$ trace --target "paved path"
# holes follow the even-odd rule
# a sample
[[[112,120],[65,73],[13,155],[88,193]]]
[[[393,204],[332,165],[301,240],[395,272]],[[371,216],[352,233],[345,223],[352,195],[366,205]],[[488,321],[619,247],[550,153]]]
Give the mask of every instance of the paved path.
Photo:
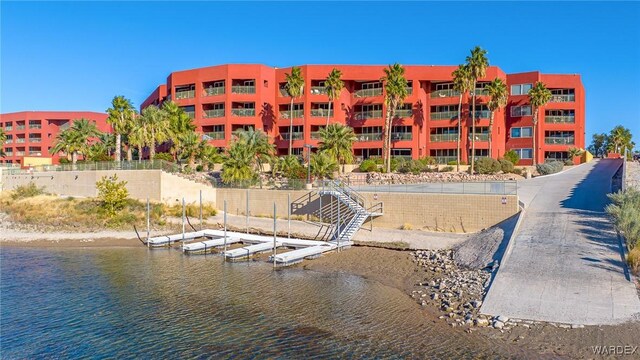
[[[640,300],[634,284],[628,280],[625,266],[621,259],[619,242],[613,229],[603,210],[608,201],[606,195],[610,187],[610,179],[621,163],[615,160],[601,160],[582,165],[560,174],[521,181],[518,191],[527,208],[524,217],[516,235],[489,290],[481,309],[481,313],[525,319],[588,325],[621,323],[640,314]]]

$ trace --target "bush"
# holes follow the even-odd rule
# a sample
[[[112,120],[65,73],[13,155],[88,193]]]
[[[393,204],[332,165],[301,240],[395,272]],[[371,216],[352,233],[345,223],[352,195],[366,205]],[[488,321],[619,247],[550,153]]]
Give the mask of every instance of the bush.
[[[574,163],[572,159],[568,159],[564,161],[564,165],[569,166],[575,165],[574,164]]]
[[[59,164],[63,165],[64,164],[68,164],[72,162],[68,159],[64,157],[60,157],[62,158],[59,158]]]
[[[408,161],[402,161],[398,167],[398,172],[403,173],[407,173],[418,174],[421,172],[426,171],[430,171],[430,170],[427,165],[424,165],[422,161],[418,160],[410,160]]]
[[[452,166],[446,166],[441,169],[440,168],[440,172],[449,172],[454,170],[454,167]]]
[[[559,161],[553,161],[548,163],[540,164],[536,165],[536,169],[539,174],[543,175],[547,175],[559,172],[563,169],[564,163]]]
[[[375,160],[373,159],[367,159],[363,160],[358,169],[362,172],[374,172],[378,170],[378,166]]]
[[[494,174],[498,173],[501,169],[501,163],[496,160],[492,158],[487,157],[483,157],[478,160],[475,165],[475,170],[480,174]]]
[[[107,215],[113,217],[117,211],[121,210],[127,205],[128,191],[126,188],[126,181],[118,181],[117,174],[109,177],[104,176],[96,183],[96,187],[98,190],[98,197],[101,202],[101,207]]]
[[[412,224],[408,223],[404,223],[400,228],[402,230],[413,230],[413,228]]]
[[[436,159],[430,156],[425,156],[423,157],[418,159],[418,160],[421,164],[425,166],[432,165],[436,165],[437,163]]]
[[[510,150],[506,152],[505,151],[504,158],[505,159],[509,161],[514,165],[515,165],[519,162],[520,158],[518,154],[513,150]]]
[[[503,173],[512,173],[514,170],[514,165],[510,160],[504,159],[500,159],[499,162]]]
[[[189,218],[199,217],[200,213],[200,205],[191,203],[185,205],[185,210],[186,216],[191,217]],[[182,204],[177,204],[172,206],[167,206],[165,211],[167,215],[175,217],[182,217]],[[217,211],[213,205],[209,203],[203,203],[202,208],[203,218],[217,215]]]
[[[618,192],[614,194],[610,194],[609,197],[613,202],[606,207],[606,212],[613,217],[613,222],[616,227],[625,237],[630,248],[634,248],[640,245],[640,191],[630,188],[622,192]]]
[[[515,168],[510,172],[514,173],[512,174],[523,175],[524,171],[522,168],[517,168],[513,167]]]
[[[154,156],[154,160],[163,160],[169,162],[174,162],[174,159],[172,155],[168,153],[160,152],[162,153],[156,153]]]
[[[22,199],[23,198],[32,197],[44,194],[44,187],[37,187],[34,182],[30,182],[26,185],[22,185],[15,188],[10,197],[14,200]]]
[[[630,251],[628,255],[627,260],[629,267],[636,275],[640,275],[640,248],[635,248]]]

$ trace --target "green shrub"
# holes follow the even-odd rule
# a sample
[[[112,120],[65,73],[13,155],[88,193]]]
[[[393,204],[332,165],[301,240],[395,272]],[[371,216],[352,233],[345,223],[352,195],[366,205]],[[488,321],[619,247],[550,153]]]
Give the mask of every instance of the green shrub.
[[[154,160],[162,160],[170,162],[174,162],[174,159],[172,155],[168,153],[160,152],[162,153],[156,153],[154,156]]]
[[[407,173],[418,174],[421,172],[426,172],[431,171],[429,167],[419,160],[406,160],[401,162],[399,166],[397,171],[401,173]]]
[[[492,158],[486,157],[478,159],[475,165],[475,170],[480,174],[494,174],[498,173],[501,169],[501,163],[496,160]]]
[[[457,165],[457,161],[456,160],[452,160],[452,161],[447,162],[447,166],[448,165],[454,166]]]
[[[449,172],[454,170],[454,167],[452,166],[446,166],[442,168],[438,171],[443,172]]]
[[[436,159],[430,156],[425,156],[423,157],[418,159],[418,160],[422,165],[427,166],[432,165],[436,165],[437,163]]]
[[[575,165],[574,164],[574,163],[572,159],[568,159],[564,161],[564,165],[569,166]]]
[[[512,174],[523,175],[523,171],[524,172],[522,168],[517,168],[513,167],[515,168],[510,172],[514,173]]]
[[[96,183],[96,187],[98,190],[98,197],[101,202],[101,207],[108,216],[114,216],[118,211],[123,209],[127,205],[128,191],[126,188],[126,181],[118,181],[117,174],[109,177],[104,176]]]
[[[622,192],[618,192],[614,194],[610,194],[609,197],[613,202],[606,207],[606,212],[611,215],[615,226],[624,236],[630,249],[633,249],[640,245],[640,192],[632,187]]]
[[[518,154],[513,150],[510,150],[506,152],[505,151],[504,158],[505,159],[509,161],[514,165],[515,165],[519,162],[520,158]]]
[[[374,172],[378,170],[378,166],[375,160],[373,159],[366,159],[361,162],[359,169],[362,172]]]
[[[559,161],[553,161],[548,163],[540,164],[536,165],[536,169],[540,175],[547,175],[559,172],[563,169],[564,163]]]
[[[61,164],[62,165],[71,163],[72,162],[68,159],[64,157],[60,157],[62,158],[59,158],[59,164]]]
[[[514,170],[514,165],[510,160],[504,159],[500,159],[499,162],[503,173],[512,173]]]
[[[25,198],[32,197],[44,194],[44,187],[37,187],[35,183],[30,182],[26,185],[22,185],[15,188],[10,196],[14,200]]]

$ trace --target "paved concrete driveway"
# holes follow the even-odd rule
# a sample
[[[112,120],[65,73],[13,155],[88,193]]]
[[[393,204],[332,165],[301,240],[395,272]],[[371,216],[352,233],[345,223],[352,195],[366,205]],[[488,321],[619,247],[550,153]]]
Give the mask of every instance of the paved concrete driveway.
[[[620,164],[617,160],[603,160],[583,165],[557,175],[521,181],[518,192],[527,207],[524,218],[481,307],[481,313],[525,319],[588,325],[617,323],[626,321],[640,311],[640,302],[635,286],[628,279],[625,266],[621,259],[620,247],[615,232],[603,211],[608,201],[606,195],[610,187],[610,179]]]

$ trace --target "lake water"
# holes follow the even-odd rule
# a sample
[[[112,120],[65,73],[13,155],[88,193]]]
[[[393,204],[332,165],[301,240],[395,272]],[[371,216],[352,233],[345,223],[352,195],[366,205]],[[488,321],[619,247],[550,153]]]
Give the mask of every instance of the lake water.
[[[316,272],[294,267],[275,271],[265,262],[225,263],[217,256],[184,256],[176,250],[151,251],[141,248],[40,249],[3,247],[0,254],[1,350],[3,359],[44,358],[276,358],[497,358],[495,350],[508,351],[477,336],[468,336],[441,323],[429,321],[412,300],[400,291],[354,275]]]

